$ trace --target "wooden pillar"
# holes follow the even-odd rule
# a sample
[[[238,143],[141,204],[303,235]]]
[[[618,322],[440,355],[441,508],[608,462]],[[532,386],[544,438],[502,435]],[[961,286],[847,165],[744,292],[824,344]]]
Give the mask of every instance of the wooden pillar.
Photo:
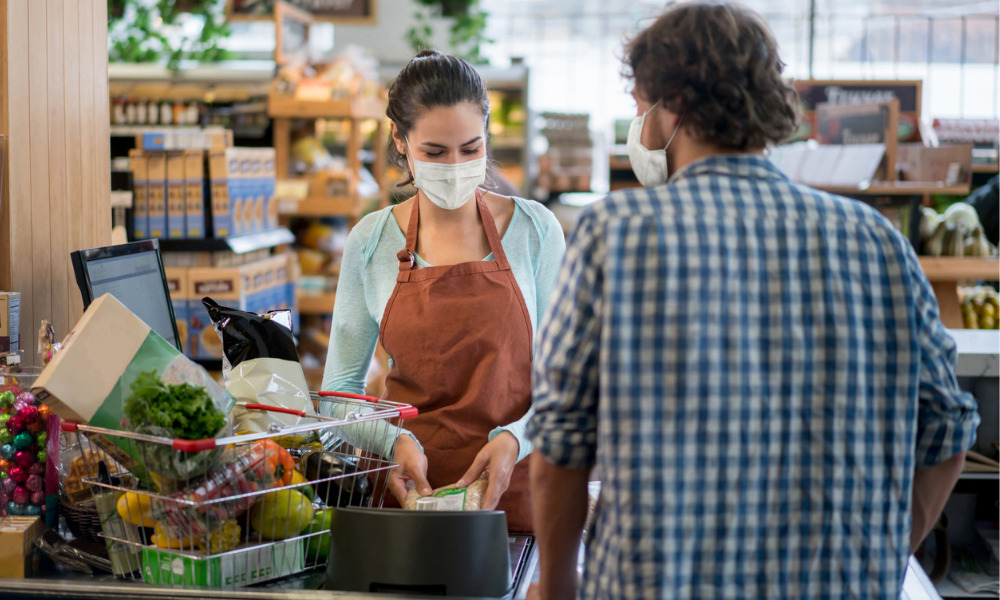
[[[35,354],[37,330],[42,319],[51,321],[61,339],[82,315],[82,303],[69,258],[70,251],[109,244],[111,238],[109,121],[107,67],[107,0],[0,0],[0,134],[7,136],[0,203],[0,290],[21,292],[21,345],[25,364],[40,364]]]

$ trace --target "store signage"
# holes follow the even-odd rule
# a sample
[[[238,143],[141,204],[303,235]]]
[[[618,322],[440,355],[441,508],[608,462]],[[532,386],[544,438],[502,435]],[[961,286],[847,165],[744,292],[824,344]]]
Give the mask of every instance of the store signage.
[[[898,101],[898,141],[903,142],[913,142],[920,141],[919,124],[921,109],[922,82],[918,80],[806,80],[794,82],[795,88],[799,95],[802,114],[802,127],[793,140],[818,139],[820,134],[817,126],[816,107],[822,104],[842,106],[885,103],[894,99]]]

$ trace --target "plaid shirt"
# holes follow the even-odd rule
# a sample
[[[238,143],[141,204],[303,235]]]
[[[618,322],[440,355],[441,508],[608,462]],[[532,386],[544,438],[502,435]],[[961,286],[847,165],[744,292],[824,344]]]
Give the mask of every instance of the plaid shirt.
[[[897,598],[907,564],[913,470],[940,462],[971,446],[979,419],[974,399],[957,388],[954,343],[939,321],[936,299],[907,240],[875,211],[862,204],[794,184],[762,156],[738,155],[710,157],[687,167],[662,187],[617,191],[584,212],[570,237],[560,278],[540,331],[534,376],[535,416],[528,427],[536,449],[555,465],[574,468],[598,467],[603,484],[594,523],[586,535],[587,553],[581,592],[583,598]]]

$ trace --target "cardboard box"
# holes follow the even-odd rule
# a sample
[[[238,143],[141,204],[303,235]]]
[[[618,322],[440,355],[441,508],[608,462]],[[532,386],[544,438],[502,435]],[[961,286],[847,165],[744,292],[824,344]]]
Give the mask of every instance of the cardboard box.
[[[275,198],[276,186],[276,157],[274,148],[265,148],[261,150],[263,155],[262,164],[262,171],[263,183],[262,187],[263,201],[263,229],[272,229],[279,226],[279,219],[278,204]]]
[[[209,155],[209,167],[212,233],[215,238],[223,238],[236,233],[232,215],[232,206],[235,199],[231,198],[232,188],[235,183],[234,174],[239,163],[234,161],[231,168],[230,158],[231,154],[229,150],[212,150]]]
[[[41,517],[15,516],[0,518],[0,577],[21,579],[33,576],[34,550],[34,542],[41,534],[43,530],[43,522]]]
[[[247,303],[251,285],[251,275],[246,266],[233,268],[192,268],[188,270],[188,283],[190,292],[189,315],[190,321],[188,355],[197,358],[222,358],[222,343],[214,329],[213,324],[202,302],[203,297],[210,297],[221,305],[247,311]]]
[[[184,152],[167,152],[166,165],[166,192],[167,196],[166,221],[167,239],[182,239],[186,237],[186,204],[185,157]]]
[[[143,580],[149,584],[174,586],[193,586],[218,589],[229,589],[246,586],[297,573],[305,568],[305,557],[301,538],[273,543],[219,556],[191,557],[189,552],[163,550],[149,547],[143,548]]]
[[[133,179],[133,238],[142,239],[149,237],[148,181],[148,157],[140,150],[134,149],[129,151],[129,161]]]
[[[19,320],[20,292],[0,292],[0,353],[18,354],[20,350],[20,325]]]
[[[165,267],[164,272],[172,304],[182,352],[188,354],[189,330],[190,325],[189,312],[190,293],[187,268],[179,267]]]
[[[148,184],[149,226],[148,235],[152,238],[163,238],[166,234],[166,219],[167,215],[166,204],[167,161],[165,152],[151,152],[147,154],[148,160]]]
[[[233,145],[233,130],[220,129],[203,129],[199,127],[169,127],[159,131],[149,131],[136,135],[136,148],[145,151],[172,151],[224,149]]]
[[[185,208],[185,226],[187,238],[205,238],[205,199],[206,187],[204,181],[204,167],[205,153],[201,150],[189,150],[184,152]]]
[[[925,147],[920,144],[905,144],[899,146],[897,165],[902,180],[916,182],[943,183],[947,185],[967,185],[971,183],[971,175],[973,143],[933,147]]]

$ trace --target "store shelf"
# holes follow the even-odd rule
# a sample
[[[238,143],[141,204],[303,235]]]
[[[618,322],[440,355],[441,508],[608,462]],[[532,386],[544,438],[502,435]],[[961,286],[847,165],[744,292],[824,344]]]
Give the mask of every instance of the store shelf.
[[[998,599],[998,594],[982,593],[972,594],[964,590],[955,584],[948,578],[934,585],[939,593],[944,599],[987,598]]]
[[[969,185],[959,185],[947,186],[942,184],[938,185],[926,182],[896,182],[890,183],[882,182],[873,184],[865,188],[861,188],[846,186],[813,186],[820,190],[833,194],[846,195],[887,196],[902,196],[932,194],[939,195],[950,195],[967,196],[970,191]]]
[[[1000,170],[1000,166],[995,163],[993,164],[973,164],[971,168],[971,173],[982,173],[997,174]]]
[[[985,280],[996,281],[1000,280],[1000,261],[996,258],[944,257],[931,257],[921,256],[919,260],[926,276],[930,282],[947,282],[963,280]]]
[[[385,118],[386,101],[380,98],[360,97],[339,100],[317,101],[298,100],[293,97],[272,93],[268,100],[268,116],[276,118],[324,118],[335,119],[339,118],[376,119]]]
[[[297,298],[299,313],[302,315],[328,315],[332,312],[335,301],[335,294],[309,294],[299,293]]]
[[[284,244],[289,244],[295,242],[295,236],[286,228],[277,228],[269,230],[224,238],[186,239],[164,239],[158,240],[162,251],[177,252],[231,251],[238,254],[269,248]]]
[[[353,216],[356,205],[355,201],[349,197],[311,197],[301,200],[279,200],[279,214],[289,216],[314,217]]]

